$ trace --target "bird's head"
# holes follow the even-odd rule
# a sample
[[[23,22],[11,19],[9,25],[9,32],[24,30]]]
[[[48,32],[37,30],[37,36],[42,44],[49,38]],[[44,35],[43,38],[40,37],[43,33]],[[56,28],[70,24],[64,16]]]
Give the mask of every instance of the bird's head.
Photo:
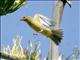
[[[32,18],[28,16],[25,16],[20,20],[26,22],[30,24],[32,20]]]

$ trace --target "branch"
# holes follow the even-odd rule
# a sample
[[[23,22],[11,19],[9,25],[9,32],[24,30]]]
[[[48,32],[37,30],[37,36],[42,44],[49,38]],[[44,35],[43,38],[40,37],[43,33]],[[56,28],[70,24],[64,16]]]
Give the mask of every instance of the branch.
[[[12,56],[8,55],[4,53],[0,52],[0,58],[8,60],[20,60],[22,59]]]

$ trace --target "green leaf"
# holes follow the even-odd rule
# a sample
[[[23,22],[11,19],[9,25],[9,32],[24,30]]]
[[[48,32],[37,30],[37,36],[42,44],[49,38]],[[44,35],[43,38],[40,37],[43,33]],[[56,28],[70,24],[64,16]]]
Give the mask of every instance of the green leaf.
[[[0,16],[5,15],[9,13],[11,13],[15,11],[25,4],[26,0],[0,0]]]

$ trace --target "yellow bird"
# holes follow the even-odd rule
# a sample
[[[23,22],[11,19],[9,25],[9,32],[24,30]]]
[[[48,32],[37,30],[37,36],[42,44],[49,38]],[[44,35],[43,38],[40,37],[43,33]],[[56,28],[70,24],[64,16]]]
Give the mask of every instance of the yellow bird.
[[[53,20],[46,17],[40,14],[35,14],[34,17],[32,17],[26,16],[22,18],[22,21],[24,21],[29,24],[30,28],[31,27],[36,31],[46,36],[52,40],[53,40],[53,43],[54,41],[56,45],[60,45],[59,44],[61,41],[63,33],[62,32],[60,26],[61,19],[63,11],[64,5],[65,5],[63,1],[61,0],[59,0],[55,7],[54,14],[54,19]]]
[[[52,39],[50,40],[52,40],[58,45],[62,37],[62,33],[60,29],[55,30],[51,30],[50,28],[50,24],[49,26],[46,22],[43,22],[45,21],[41,19],[46,17],[41,16],[43,15],[37,14],[33,17],[35,18],[27,17],[29,16],[23,17],[23,21],[27,22],[29,25],[31,27],[38,32],[39,32],[48,37]],[[49,20],[44,20],[47,21]],[[48,23],[49,23],[49,22],[48,21]]]

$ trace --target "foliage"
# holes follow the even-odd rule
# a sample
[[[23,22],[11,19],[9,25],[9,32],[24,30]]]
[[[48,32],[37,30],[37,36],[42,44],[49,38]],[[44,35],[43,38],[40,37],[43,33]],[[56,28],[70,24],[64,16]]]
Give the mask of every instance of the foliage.
[[[28,46],[24,52],[24,49],[22,48],[22,46],[21,46],[21,40],[22,40],[22,37],[21,36],[17,36],[15,38],[13,38],[13,47],[11,48],[9,46],[6,48],[5,47],[3,48],[2,52],[0,52],[1,57],[0,58],[2,58],[7,60],[7,59],[10,60],[11,59],[11,60],[28,60],[29,58],[30,60],[41,60],[39,58],[41,56],[41,50],[39,48],[40,47],[40,42],[39,41],[34,41],[32,42],[32,41],[30,41],[28,42]],[[35,42],[35,43],[34,42]],[[34,44],[33,44],[34,43]]]
[[[0,0],[0,16],[5,15],[9,13],[11,13],[15,11],[21,7],[21,6],[25,4],[26,0]]]
[[[14,38],[13,39],[13,46],[11,49],[9,46],[6,48],[4,47],[2,51],[1,53],[0,51],[0,56],[1,54],[0,58],[7,60],[41,60],[41,55],[40,42],[36,40],[33,41],[31,40],[28,41],[28,45],[25,51],[24,49],[23,49],[21,44],[22,36],[18,36],[18,35]],[[64,59],[62,58],[64,58],[61,53],[60,56],[59,55],[58,60],[77,60],[80,54],[80,50],[77,48],[75,48],[73,52],[74,53],[70,55],[72,56],[69,56]],[[49,60],[48,57],[46,57],[42,60]]]

